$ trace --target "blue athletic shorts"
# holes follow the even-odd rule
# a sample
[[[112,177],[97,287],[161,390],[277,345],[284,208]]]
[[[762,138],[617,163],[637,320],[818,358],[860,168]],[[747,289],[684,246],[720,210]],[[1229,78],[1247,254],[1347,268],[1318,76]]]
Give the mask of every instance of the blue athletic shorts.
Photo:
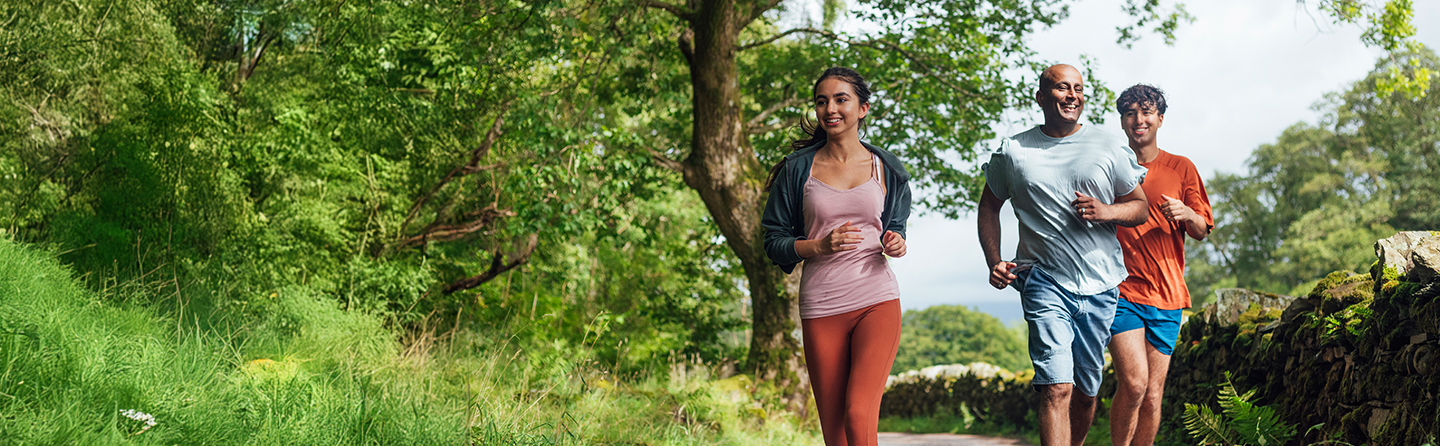
[[[1146,340],[1161,353],[1168,356],[1172,354],[1179,335],[1182,313],[1181,309],[1167,310],[1161,310],[1153,306],[1134,303],[1121,297],[1118,303],[1114,320],[1110,330],[1112,335],[1137,329],[1144,328]]]
[[[1061,287],[1052,277],[1036,266],[1015,273],[1017,277],[1013,284],[1021,294],[1021,301],[1029,331],[1029,352],[1035,372],[1032,385],[1046,385],[1072,382],[1078,391],[1088,396],[1097,396],[1104,364],[1103,352],[1110,340],[1110,327],[1115,314],[1118,292],[1116,288],[1094,295],[1077,295]]]

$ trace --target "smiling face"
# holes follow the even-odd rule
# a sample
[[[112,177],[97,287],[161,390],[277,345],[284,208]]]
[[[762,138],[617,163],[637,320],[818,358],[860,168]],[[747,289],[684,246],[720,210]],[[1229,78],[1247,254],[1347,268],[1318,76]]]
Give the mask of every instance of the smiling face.
[[[1121,126],[1129,141],[1129,145],[1133,148],[1140,148],[1156,145],[1156,133],[1163,123],[1164,115],[1159,112],[1152,103],[1144,102],[1131,103],[1128,109],[1122,111]]]
[[[869,104],[861,102],[850,83],[842,79],[833,77],[825,79],[818,83],[815,89],[814,103],[816,118],[823,130],[832,138],[841,136],[851,132],[858,134],[858,127],[860,120],[868,114]]]
[[[1040,88],[1036,95],[1036,99],[1044,114],[1046,126],[1065,125],[1070,125],[1078,123],[1085,101],[1083,79],[1079,71],[1068,65],[1056,65],[1045,70],[1040,79]]]

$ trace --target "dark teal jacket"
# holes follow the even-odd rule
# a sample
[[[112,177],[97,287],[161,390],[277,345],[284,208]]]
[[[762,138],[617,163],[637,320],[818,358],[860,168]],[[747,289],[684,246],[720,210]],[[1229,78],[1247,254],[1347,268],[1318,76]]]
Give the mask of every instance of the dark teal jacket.
[[[815,153],[825,144],[823,142],[788,154],[774,179],[762,217],[762,226],[765,231],[765,251],[772,261],[788,274],[792,272],[796,264],[803,260],[795,251],[795,241],[806,239],[806,230],[804,226],[803,203],[805,182],[809,178]],[[910,176],[896,156],[887,151],[864,143],[867,149],[878,156],[885,168],[883,172],[886,191],[881,219],[887,231],[893,231],[905,238],[911,203]]]

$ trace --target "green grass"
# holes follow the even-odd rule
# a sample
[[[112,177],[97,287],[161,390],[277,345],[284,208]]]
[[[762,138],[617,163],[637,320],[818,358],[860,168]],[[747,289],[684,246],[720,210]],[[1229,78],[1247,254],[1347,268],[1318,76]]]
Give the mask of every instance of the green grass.
[[[589,360],[586,345],[511,345],[503,330],[458,330],[442,342],[425,332],[403,341],[376,316],[341,310],[332,299],[295,287],[244,299],[244,311],[179,319],[155,304],[167,298],[140,286],[112,287],[151,296],[121,296],[85,289],[51,254],[0,240],[0,444],[364,445],[753,444],[819,444],[813,421],[794,419],[744,375],[722,380],[689,373],[685,379],[659,370],[617,380]],[[120,415],[126,409],[152,414],[157,422],[152,429]]]

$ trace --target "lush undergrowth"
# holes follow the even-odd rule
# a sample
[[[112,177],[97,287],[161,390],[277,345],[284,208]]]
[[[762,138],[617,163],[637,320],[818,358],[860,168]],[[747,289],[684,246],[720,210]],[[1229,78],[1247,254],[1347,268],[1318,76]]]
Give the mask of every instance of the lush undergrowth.
[[[0,240],[0,444],[387,444],[816,444],[813,426],[780,411],[745,375],[711,380],[707,368],[674,364],[670,370],[644,371],[617,380],[585,354],[585,345],[521,346],[511,342],[526,325],[481,330],[458,327],[437,336],[430,332],[401,336],[370,314],[340,309],[333,299],[308,293],[303,288],[279,290],[245,304],[255,310],[188,318],[151,303],[165,296],[129,296],[145,288],[116,286],[96,292],[83,287],[48,253]],[[154,416],[153,428],[122,414],[129,409]]]

